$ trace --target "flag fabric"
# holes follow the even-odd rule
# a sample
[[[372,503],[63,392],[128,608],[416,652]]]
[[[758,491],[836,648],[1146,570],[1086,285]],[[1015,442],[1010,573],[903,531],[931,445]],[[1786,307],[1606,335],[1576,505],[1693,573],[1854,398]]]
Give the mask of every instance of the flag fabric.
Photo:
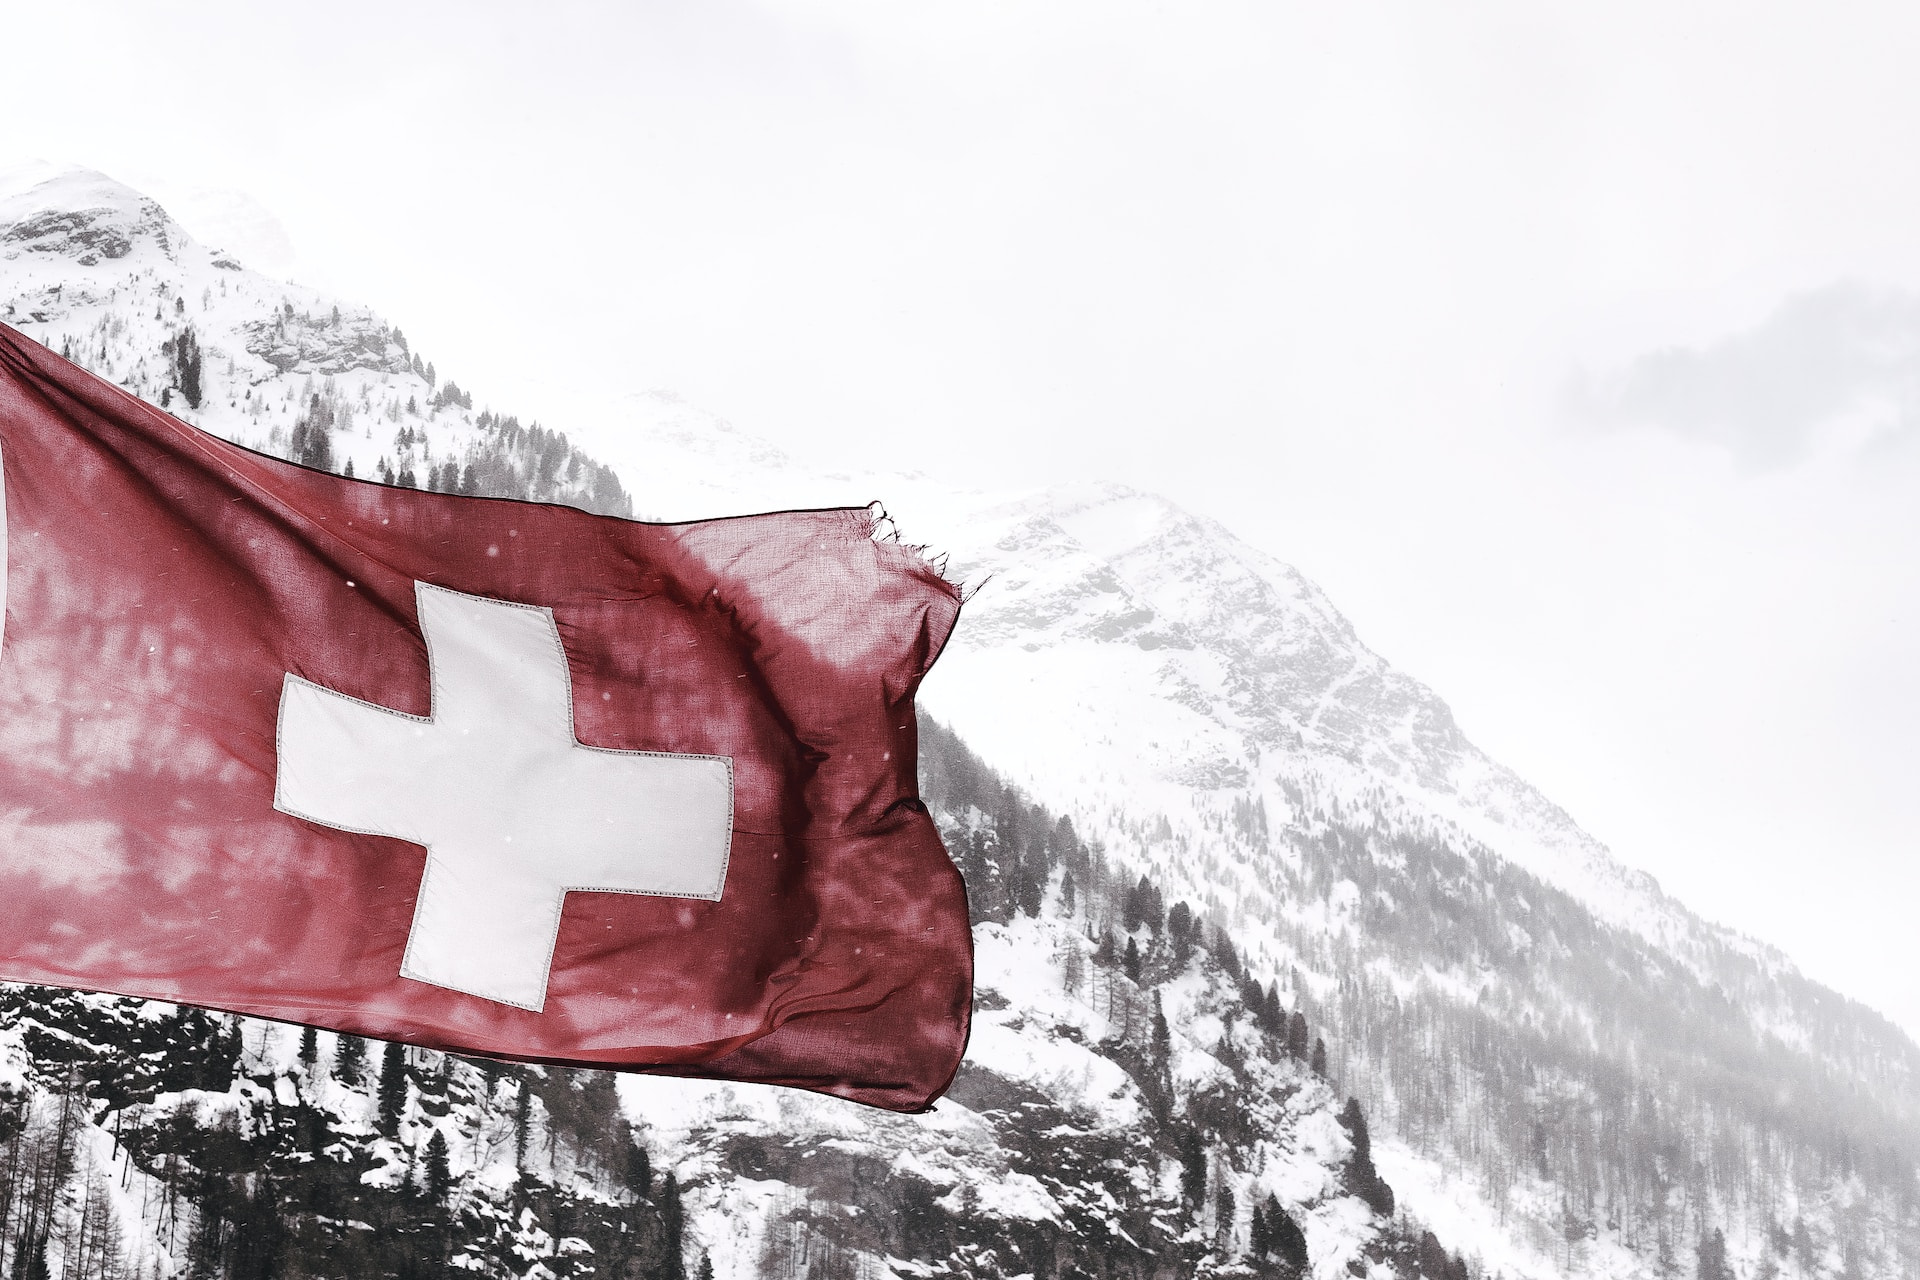
[[[0,689],[0,978],[148,997],[501,1058],[788,1084],[898,1110],[925,1109],[949,1084],[967,1043],[972,952],[963,886],[917,793],[914,693],[957,619],[960,595],[916,550],[877,536],[869,509],[788,512],[682,524],[645,524],[541,504],[424,492],[345,479],[254,453],[182,424],[0,325],[0,471],[4,472],[6,565]]]

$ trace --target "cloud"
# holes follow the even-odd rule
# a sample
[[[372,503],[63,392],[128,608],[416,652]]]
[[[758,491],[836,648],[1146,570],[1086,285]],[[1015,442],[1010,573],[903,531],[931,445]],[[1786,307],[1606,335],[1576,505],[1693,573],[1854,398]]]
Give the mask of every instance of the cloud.
[[[1762,469],[1791,464],[1827,440],[1858,449],[1887,445],[1913,434],[1920,425],[1920,296],[1844,282],[1789,298],[1759,325],[1700,347],[1671,347],[1650,351],[1611,373],[1576,376],[1569,393],[1577,417],[1600,427],[1653,427],[1724,446],[1744,465]]]

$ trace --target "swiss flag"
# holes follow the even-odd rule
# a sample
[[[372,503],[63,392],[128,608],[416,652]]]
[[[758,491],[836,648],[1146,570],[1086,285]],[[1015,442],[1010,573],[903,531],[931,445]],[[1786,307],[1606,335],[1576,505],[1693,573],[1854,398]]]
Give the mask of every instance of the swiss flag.
[[[677,525],[641,524],[554,506],[436,494],[343,479],[247,451],[181,424],[0,325],[0,466],[4,471],[6,565],[0,708],[0,978],[151,997],[497,1057],[783,1083],[899,1110],[924,1109],[952,1080],[968,1036],[972,955],[963,887],[917,794],[914,692],[956,620],[959,594],[913,550],[876,537],[867,510],[793,512]]]

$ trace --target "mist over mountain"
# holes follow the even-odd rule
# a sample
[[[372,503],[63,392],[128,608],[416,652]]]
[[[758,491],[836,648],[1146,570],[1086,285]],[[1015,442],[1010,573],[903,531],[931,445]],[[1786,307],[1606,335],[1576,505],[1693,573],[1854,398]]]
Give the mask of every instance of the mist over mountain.
[[[14,989],[1,1019],[0,1267],[89,1275],[486,1275],[777,1276],[1896,1276],[1919,1266],[1920,1049],[1879,1015],[1806,979],[1777,951],[1704,922],[1582,832],[1570,816],[1466,740],[1441,698],[1370,651],[1318,587],[1217,524],[1152,495],[1102,484],[1011,494],[912,477],[821,474],[669,395],[635,394],[623,419],[552,429],[492,407],[468,371],[441,370],[368,309],[266,278],[192,237],[152,201],[95,173],[66,172],[0,195],[0,319],[182,418],[248,446],[370,479],[660,519],[884,498],[904,537],[929,543],[976,592],[927,687],[923,788],[971,888],[979,959],[976,1035],[954,1093],[930,1116],[901,1118],[788,1091],[476,1063],[116,999]]]

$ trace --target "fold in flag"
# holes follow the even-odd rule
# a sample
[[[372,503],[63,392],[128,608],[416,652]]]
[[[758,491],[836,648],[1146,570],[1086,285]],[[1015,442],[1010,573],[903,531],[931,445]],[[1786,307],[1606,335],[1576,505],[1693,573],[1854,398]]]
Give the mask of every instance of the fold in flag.
[[[0,471],[4,472],[6,565],[0,689],[0,978],[174,1001],[481,1055],[793,1085],[898,1110],[923,1109],[948,1086],[966,1044],[972,951],[962,884],[917,793],[914,693],[957,618],[959,593],[914,550],[877,537],[869,510],[792,512],[676,525],[641,524],[553,506],[389,488],[301,468],[218,440],[151,408],[0,325]]]

